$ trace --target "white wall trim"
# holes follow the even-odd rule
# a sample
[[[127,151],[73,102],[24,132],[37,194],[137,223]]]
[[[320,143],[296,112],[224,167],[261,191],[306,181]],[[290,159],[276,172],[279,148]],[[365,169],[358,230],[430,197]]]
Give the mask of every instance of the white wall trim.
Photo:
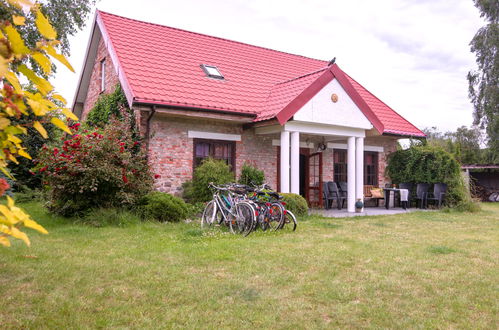
[[[308,148],[312,149],[316,147],[315,146],[314,143],[308,142],[300,142],[300,148]],[[276,139],[273,139],[272,142],[272,146],[280,146],[281,144],[280,140]]]
[[[188,137],[191,138],[213,139],[216,140],[237,141],[241,141],[241,135],[237,134],[232,134],[218,133],[212,132],[194,131],[190,131],[189,129],[188,133]]]
[[[333,125],[324,124],[307,122],[293,120],[288,122],[284,125],[284,129],[291,132],[296,131],[315,135],[330,136],[361,137],[365,137],[365,130],[363,129],[351,127],[345,127]]]
[[[374,146],[364,145],[364,151],[379,152],[384,152],[384,147],[380,146]],[[327,143],[327,147],[333,149],[347,149],[347,144],[339,143]]]
[[[269,126],[257,127],[255,129],[255,133],[258,134],[270,134],[279,133],[282,131],[282,127],[279,125],[271,125],[273,126]]]

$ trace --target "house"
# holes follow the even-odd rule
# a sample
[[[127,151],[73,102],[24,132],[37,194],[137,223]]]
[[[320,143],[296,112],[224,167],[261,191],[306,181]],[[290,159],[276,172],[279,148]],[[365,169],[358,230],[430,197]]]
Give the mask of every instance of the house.
[[[396,149],[398,139],[426,135],[380,100],[342,70],[336,63],[314,59],[160,25],[129,19],[98,10],[95,20],[72,110],[84,120],[100,94],[111,92],[116,84],[120,83],[147,142],[149,160],[154,172],[160,175],[155,184],[158,190],[174,193],[180,192],[182,183],[191,179],[194,168],[207,156],[225,160],[239,176],[243,163],[248,162],[264,170],[268,183],[282,192],[300,193],[313,205],[321,205],[322,181],[348,181],[348,211],[354,211],[355,198],[363,198],[363,185],[383,186],[388,180],[384,174],[387,155]]]

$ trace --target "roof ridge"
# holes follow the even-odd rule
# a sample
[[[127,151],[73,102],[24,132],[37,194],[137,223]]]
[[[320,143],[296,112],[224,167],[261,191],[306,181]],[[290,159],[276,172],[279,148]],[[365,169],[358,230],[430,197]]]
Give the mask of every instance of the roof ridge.
[[[187,30],[180,28],[173,27],[157,23],[148,22],[119,15],[111,13],[97,9],[97,12],[112,16],[118,17],[124,19],[142,23],[147,24],[164,27],[170,29],[189,33],[197,35],[216,39],[230,42],[248,46],[267,50],[288,55],[295,56],[316,61],[327,63],[328,61],[291,53],[277,50],[266,47],[260,46],[238,41],[225,38],[219,37],[197,32]]]
[[[276,86],[281,85],[287,83],[312,75],[322,71],[324,71],[329,68],[328,66],[320,69],[316,70],[315,71],[304,74],[297,77],[292,78],[284,81],[279,82],[273,85]]]

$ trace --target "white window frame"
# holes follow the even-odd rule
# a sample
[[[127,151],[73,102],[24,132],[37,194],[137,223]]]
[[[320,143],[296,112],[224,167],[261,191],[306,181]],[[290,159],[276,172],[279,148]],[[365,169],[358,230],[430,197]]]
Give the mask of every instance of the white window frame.
[[[105,91],[106,85],[106,71],[105,73],[106,67],[106,60],[105,58],[100,61],[101,79],[100,91],[103,92]]]
[[[223,80],[225,79],[223,75],[217,67],[213,65],[201,64],[200,66],[208,77],[216,79]],[[208,70],[210,69],[214,69],[219,74],[213,74]]]
[[[237,134],[215,133],[215,132],[193,131],[189,130],[188,133],[188,138],[196,138],[205,139],[216,140],[235,141],[241,141],[241,135]]]

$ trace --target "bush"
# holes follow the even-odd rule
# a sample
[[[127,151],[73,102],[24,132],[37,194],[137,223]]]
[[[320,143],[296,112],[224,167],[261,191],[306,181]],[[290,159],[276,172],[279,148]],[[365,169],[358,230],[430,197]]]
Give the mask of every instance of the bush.
[[[289,193],[281,193],[282,197],[283,195],[283,200],[286,204],[286,209],[290,210],[296,216],[306,216],[308,213],[308,205],[306,200],[301,196],[297,194]]]
[[[199,202],[205,202],[211,200],[212,196],[212,192],[209,188],[209,183],[212,182],[215,184],[224,184],[234,182],[234,175],[229,166],[222,160],[216,160],[209,158],[203,161],[201,165],[196,168],[191,182],[184,183],[183,187],[184,189],[183,196],[185,200],[192,203]]]
[[[123,92],[121,86],[117,84],[113,93],[105,94],[101,94],[98,99],[93,108],[89,112],[85,123],[90,126],[95,126],[102,127],[109,123],[109,122],[112,117],[121,118],[123,110],[128,113],[131,118],[133,114],[128,107],[128,103],[126,97]],[[131,124],[133,124],[133,118],[132,118]]]
[[[34,201],[42,201],[44,196],[42,191],[38,189],[33,189],[25,188],[25,189],[18,191],[16,191],[13,195],[14,198],[16,202],[21,203],[29,202]]]
[[[399,150],[391,154],[388,159],[388,164],[386,169],[386,173],[391,179],[395,183],[407,182],[416,184],[419,183],[444,183],[448,185],[448,189],[445,201],[447,205],[454,207],[462,203],[471,201],[470,197],[461,174],[460,166],[456,159],[449,153],[440,148],[425,146],[413,146],[405,150]]]
[[[39,156],[39,162],[36,168],[38,172],[43,174],[43,183],[48,189],[47,197],[49,210],[65,216],[71,216],[75,214],[82,214],[91,209],[102,207],[106,208],[115,207],[122,208],[130,207],[136,204],[138,200],[152,189],[152,178],[145,155],[145,151],[140,147],[140,143],[133,140],[128,120],[118,120],[114,118],[101,130],[84,130],[82,135],[76,134],[66,139],[60,146],[51,148],[44,146]],[[78,131],[78,124],[74,124],[73,129]]]
[[[205,203],[199,202],[195,203],[186,203],[188,210],[188,217],[191,218],[197,218],[201,217],[202,213],[203,212],[205,207]]]
[[[169,194],[155,191],[148,194],[141,199],[137,208],[137,210],[140,216],[145,219],[152,219],[160,221],[175,222],[185,220],[189,214],[189,209],[186,203],[182,199]]]
[[[247,163],[243,163],[245,164],[242,167],[241,174],[239,178],[239,183],[247,185],[262,185],[265,181],[265,176],[263,171]]]
[[[79,218],[76,222],[96,227],[113,226],[122,227],[126,227],[132,225],[137,224],[141,222],[140,218],[135,214],[129,211],[121,209],[115,208],[98,208],[90,211],[84,216]]]

